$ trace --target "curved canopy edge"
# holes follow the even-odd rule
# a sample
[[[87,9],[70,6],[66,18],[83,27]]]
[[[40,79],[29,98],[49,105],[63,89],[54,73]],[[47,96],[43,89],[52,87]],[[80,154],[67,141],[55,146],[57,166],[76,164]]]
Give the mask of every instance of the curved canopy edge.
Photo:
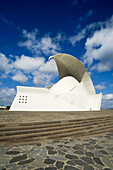
[[[91,94],[95,94],[95,90],[91,79],[88,72],[87,71],[83,64],[76,58],[71,55],[67,54],[59,53],[61,54],[59,54],[52,56],[54,58],[57,65],[58,70],[59,72],[59,76],[61,80],[63,77],[70,76],[74,77],[78,82],[82,82],[82,81],[84,82],[86,87]]]

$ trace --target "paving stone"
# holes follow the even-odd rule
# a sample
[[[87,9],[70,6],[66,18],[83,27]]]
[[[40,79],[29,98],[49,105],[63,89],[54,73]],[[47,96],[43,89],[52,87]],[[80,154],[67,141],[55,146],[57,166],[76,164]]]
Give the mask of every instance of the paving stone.
[[[64,146],[64,147],[68,148],[72,148],[69,146]]]
[[[94,146],[90,145],[86,146],[87,149],[94,149]]]
[[[67,154],[72,155],[76,155],[73,150],[69,149],[68,149],[66,153]]]
[[[54,148],[55,147],[47,146],[46,145],[47,150],[53,150]]]
[[[77,159],[79,158],[75,155],[73,155],[67,154],[65,157],[65,158],[70,159]]]
[[[83,166],[78,165],[74,166],[80,170],[83,170]]]
[[[84,166],[84,170],[94,170],[94,167],[92,166]]]
[[[22,145],[21,148],[22,149],[27,151],[31,149],[32,147],[32,145]]]
[[[19,161],[27,159],[27,155],[25,153],[24,155],[12,158],[10,161],[10,163],[18,162]]]
[[[66,155],[65,154],[63,151],[59,150],[58,149],[58,153],[62,155]]]
[[[33,169],[36,170],[44,170],[44,168],[35,168],[37,169]]]
[[[21,150],[22,151],[21,147],[19,146],[10,148],[9,147],[9,151],[20,151]]]
[[[78,146],[74,146],[73,149],[76,150],[82,150],[82,148]]]
[[[78,151],[74,151],[75,154],[82,155],[84,154],[84,152],[80,150],[76,150]]]
[[[41,146],[41,143],[38,143],[35,145],[40,146]]]
[[[70,142],[75,141],[73,139],[69,139]]]
[[[65,165],[64,170],[80,170],[78,168],[71,166]]]
[[[40,150],[40,147],[36,147],[38,146],[35,144],[33,146],[32,144],[32,149],[35,150]]]
[[[52,150],[48,150],[48,154],[54,155],[58,152]]]
[[[36,160],[41,161],[43,160],[43,158],[37,155],[35,157]]]
[[[83,166],[87,165],[87,163],[83,161],[78,159],[79,160],[72,160],[77,164]]]
[[[35,157],[39,152],[40,154],[40,150],[36,149],[38,150],[34,150],[32,151],[28,154],[29,156],[29,158],[32,158]]]
[[[97,140],[93,139],[90,138],[90,139],[89,143],[92,144],[96,144]]]
[[[45,170],[57,170],[57,168],[55,167],[46,167]]]
[[[76,165],[77,164],[73,161],[67,161],[66,164],[72,165]]]
[[[86,156],[92,156],[93,158],[94,154],[91,152],[85,152]]]
[[[26,169],[28,165],[26,164],[21,166],[22,168],[20,169],[25,170],[26,170]],[[18,166],[19,168],[21,167],[19,166]]]
[[[0,156],[0,164],[7,164],[9,161],[9,157],[7,156]]]
[[[57,161],[56,164],[57,169],[59,169],[63,168],[64,162]]]
[[[28,167],[27,165],[27,170],[32,170],[33,168],[33,166],[29,165]]]
[[[5,167],[1,165],[0,168],[0,170],[4,170],[2,169],[7,170],[4,168]]]
[[[15,155],[20,153],[20,151],[9,151],[7,152],[6,153],[6,154],[11,155]]]
[[[51,164],[55,163],[55,160],[51,159],[45,159],[44,162],[46,164]]]
[[[106,149],[111,150],[113,151],[113,148],[111,147]]]
[[[41,161],[34,160],[32,163],[29,164],[35,167],[43,168],[47,165],[45,164]]]
[[[104,166],[104,165],[100,159],[101,158],[97,158],[93,157],[94,161],[98,164]]]
[[[75,142],[71,142],[66,145],[69,146],[73,147],[75,144]]]
[[[95,148],[98,149],[103,149],[103,147],[98,145],[94,145]]]
[[[49,158],[59,161],[65,161],[68,160],[61,155],[57,156],[58,155],[52,155],[54,156],[49,156]]]
[[[94,164],[93,160],[91,159],[93,158],[87,157],[81,157],[82,160],[89,164]]]
[[[22,165],[30,163],[34,161],[35,159],[36,158],[33,158],[29,159],[22,161],[19,162],[18,165]]]
[[[56,145],[61,148],[64,146],[62,145]]]
[[[61,151],[66,152],[68,151],[64,149],[60,149],[62,150]]]
[[[110,160],[106,159],[106,157],[102,157],[104,158],[101,158],[103,163],[108,167],[111,168],[113,168],[113,166]]]
[[[93,157],[104,157],[107,156],[103,154],[97,150],[95,150],[94,153],[95,156]]]
[[[20,169],[20,166],[18,166],[15,164],[9,164],[5,167],[8,169],[12,170],[16,170]]]
[[[68,144],[70,142],[64,142],[64,144]]]
[[[44,148],[42,148],[40,154],[39,155],[43,157],[46,157],[47,155],[47,150]]]
[[[84,146],[83,145],[79,143],[80,144],[76,144],[77,147],[84,148]]]
[[[85,143],[82,145],[87,146],[91,145],[89,144],[91,143]]]
[[[103,150],[99,150],[99,152],[101,152],[103,154],[110,154],[108,153],[107,152]]]

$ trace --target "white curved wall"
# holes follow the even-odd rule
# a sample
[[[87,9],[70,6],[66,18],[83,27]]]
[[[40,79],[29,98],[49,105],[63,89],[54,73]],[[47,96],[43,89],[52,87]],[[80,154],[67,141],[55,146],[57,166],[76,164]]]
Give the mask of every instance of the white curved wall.
[[[51,88],[49,89],[45,88],[25,87],[18,86],[17,89],[17,94],[10,109],[12,111],[74,111],[76,110],[81,111],[86,110],[84,111],[91,110],[98,110],[100,109],[100,105],[101,97],[100,97],[97,95],[91,95],[87,89],[84,83],[84,82],[79,83],[72,77],[68,77],[61,79],[58,83]],[[63,89],[63,87],[65,92],[64,94]]]
[[[79,85],[79,83],[75,78],[71,76],[68,76],[63,78],[50,88],[50,92],[53,93],[69,93],[71,90]]]
[[[60,54],[53,56],[54,57],[58,67],[59,73],[61,79],[54,85],[50,88],[44,88],[28,87],[24,87],[18,86],[17,89],[17,94],[11,106],[10,110],[13,111],[79,111],[96,110],[100,110],[102,94],[95,94],[95,90],[91,79],[87,71],[81,62],[72,56],[65,54]]]

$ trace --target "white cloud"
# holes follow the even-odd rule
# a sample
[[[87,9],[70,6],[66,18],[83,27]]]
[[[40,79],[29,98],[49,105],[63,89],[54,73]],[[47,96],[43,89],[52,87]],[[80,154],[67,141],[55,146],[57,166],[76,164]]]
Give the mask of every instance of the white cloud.
[[[58,75],[58,71],[57,66],[54,59],[52,59],[48,61],[42,65],[39,69],[40,72],[47,73],[52,73],[56,75]]]
[[[17,58],[17,59],[13,64],[16,69],[20,69],[26,71],[26,72],[30,72],[36,69],[37,69],[44,63],[45,59],[42,57],[37,57],[35,58],[22,55],[21,58]]]
[[[15,89],[14,88],[10,88],[4,87],[5,88],[0,88],[0,105],[7,105],[11,104],[16,93]]]
[[[52,59],[48,61],[41,65],[41,68],[40,66],[39,70],[32,72],[33,78],[34,85],[35,83],[36,85],[41,87],[41,86],[45,87],[43,86],[48,86],[53,84],[54,79],[58,76],[58,71],[55,61]]]
[[[26,83],[28,80],[28,78],[20,71],[12,77],[12,80],[17,81],[22,83]]]
[[[8,74],[12,68],[12,64],[11,66],[10,61],[3,53],[0,53],[0,72],[6,72],[4,73]]]
[[[107,71],[109,71],[113,69],[113,36],[113,17],[110,18],[112,19],[105,21],[107,22],[100,23],[99,21],[99,25],[101,25],[101,29],[95,32],[92,37],[88,38],[87,39],[85,44],[86,52],[83,57],[83,63],[89,67],[91,71],[94,70],[96,70],[100,72]],[[94,62],[95,61],[98,63],[94,64]],[[104,25],[104,29],[103,27]]]
[[[13,81],[21,82],[21,83],[25,84],[28,80],[33,78],[33,82],[37,85],[39,86],[43,86],[53,84],[52,81],[58,76],[58,72],[56,64],[54,60],[53,59],[45,62],[45,58],[43,57],[30,57],[23,55],[19,58],[20,57],[14,57],[17,59],[14,61],[7,58],[4,54],[0,53],[0,65],[1,79],[9,76]],[[12,60],[13,56],[11,56],[11,58]],[[35,73],[36,71],[37,75]],[[39,77],[39,81],[38,79]]]
[[[26,30],[22,30],[24,31],[22,32],[24,37],[26,40],[22,42],[19,42],[18,45],[22,47],[25,47],[31,52],[35,55],[43,54],[48,55],[53,55],[57,53],[61,50],[59,45],[59,41],[60,43],[62,36],[61,38],[61,34],[59,34],[55,37],[52,38],[48,35],[44,35],[44,37],[38,37],[38,40],[36,36],[36,35],[38,31],[36,30],[35,30],[31,32],[27,32]]]
[[[28,31],[24,29],[22,32],[24,37],[31,40],[35,40],[36,38],[36,34],[38,33],[38,29],[34,29],[34,31],[30,32],[26,32]]]
[[[103,99],[106,100],[113,100],[113,94],[107,94],[103,96]]]
[[[97,85],[94,87],[98,90],[101,90],[106,88],[105,83],[102,83]]]
[[[103,95],[102,106],[102,108],[113,108],[113,94],[105,94],[107,95]]]
[[[96,27],[100,27],[101,23],[98,23],[98,25],[95,23],[91,23],[93,24],[86,25],[86,27],[81,30],[75,35],[69,37],[69,40],[72,45],[75,46],[77,42],[78,42],[85,38],[88,32],[92,32],[90,33],[94,32],[94,31]],[[78,26],[77,27],[78,29]]]
[[[33,80],[34,84],[36,84],[38,86],[44,86],[42,87],[47,86],[48,86],[52,84],[52,79],[54,78],[53,75],[53,74],[44,73],[37,71],[36,70],[33,74],[34,76]]]
[[[80,32],[76,35],[70,37],[69,40],[73,46],[77,43],[75,42],[78,42],[82,40],[83,39],[84,39],[86,31],[86,29],[82,29],[84,30],[80,30],[82,31]]]

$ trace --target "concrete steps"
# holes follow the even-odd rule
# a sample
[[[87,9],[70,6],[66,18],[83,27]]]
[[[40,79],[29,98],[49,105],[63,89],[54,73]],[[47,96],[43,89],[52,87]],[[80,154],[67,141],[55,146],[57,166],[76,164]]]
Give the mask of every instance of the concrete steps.
[[[78,137],[92,135],[97,135],[97,134],[109,132],[113,130],[113,116],[109,116],[105,117],[91,118],[86,119],[82,119],[63,121],[41,122],[24,123],[8,124],[0,125],[0,146],[5,146],[21,144],[25,144],[34,143],[45,140],[53,140],[69,137]]]

